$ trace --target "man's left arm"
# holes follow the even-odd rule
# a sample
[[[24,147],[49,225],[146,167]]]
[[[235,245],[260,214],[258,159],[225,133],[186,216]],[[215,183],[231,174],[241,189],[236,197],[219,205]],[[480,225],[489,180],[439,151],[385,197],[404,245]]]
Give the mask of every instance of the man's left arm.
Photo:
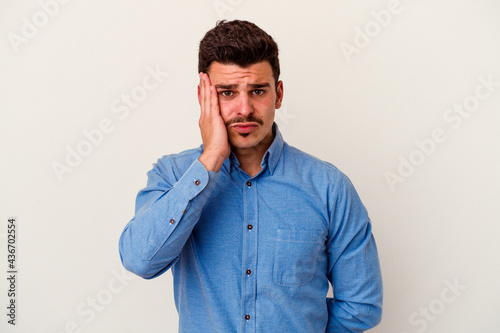
[[[328,326],[326,332],[362,332],[375,326],[381,321],[383,292],[381,272],[377,250],[368,214],[350,180],[340,172],[339,177],[331,194],[330,213],[330,234],[327,247],[329,261],[328,270],[328,277],[333,286],[334,298],[327,298],[329,316]]]

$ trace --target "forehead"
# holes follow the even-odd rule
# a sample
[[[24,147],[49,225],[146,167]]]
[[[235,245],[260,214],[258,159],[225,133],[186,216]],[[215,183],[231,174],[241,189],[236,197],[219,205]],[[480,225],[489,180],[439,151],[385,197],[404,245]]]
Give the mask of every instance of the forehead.
[[[235,64],[224,64],[213,61],[210,65],[207,71],[212,84],[256,84],[269,83],[272,87],[274,84],[274,80],[271,66],[268,61],[265,61],[250,65],[246,67],[241,67]]]

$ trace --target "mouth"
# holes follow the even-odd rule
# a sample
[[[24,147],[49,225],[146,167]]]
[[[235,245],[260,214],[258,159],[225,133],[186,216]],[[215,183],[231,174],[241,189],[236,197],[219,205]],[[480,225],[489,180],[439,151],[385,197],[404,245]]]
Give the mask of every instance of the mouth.
[[[254,131],[259,125],[258,123],[252,122],[247,122],[243,123],[235,123],[229,126],[239,133],[244,134],[250,133]]]

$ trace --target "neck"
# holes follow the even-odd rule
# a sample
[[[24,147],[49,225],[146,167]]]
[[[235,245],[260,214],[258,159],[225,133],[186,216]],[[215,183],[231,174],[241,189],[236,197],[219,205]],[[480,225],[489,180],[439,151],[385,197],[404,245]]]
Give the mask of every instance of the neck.
[[[264,155],[272,143],[274,138],[274,134],[270,130],[270,135],[266,136],[266,137],[261,143],[254,147],[250,148],[239,148],[233,147],[232,149],[240,164],[240,168],[244,171],[251,177],[252,177],[259,173],[261,169],[261,163]]]

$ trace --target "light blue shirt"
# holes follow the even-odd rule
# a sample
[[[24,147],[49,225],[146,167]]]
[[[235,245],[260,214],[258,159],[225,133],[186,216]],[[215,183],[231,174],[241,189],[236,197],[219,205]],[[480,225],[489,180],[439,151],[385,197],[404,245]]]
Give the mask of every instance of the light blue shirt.
[[[174,280],[175,303],[179,314],[179,332],[362,332],[378,324],[382,314],[382,280],[376,246],[367,212],[349,179],[335,167],[286,144],[275,125],[275,139],[263,158],[260,172],[252,178],[241,170],[237,158],[233,155],[225,161],[219,173],[208,171],[198,159],[203,147],[160,158],[149,173],[147,186],[137,195],[135,217],[126,225],[119,242],[121,259],[125,268],[146,279],[157,277],[171,268]],[[334,298],[327,298],[328,280],[333,286]]]

